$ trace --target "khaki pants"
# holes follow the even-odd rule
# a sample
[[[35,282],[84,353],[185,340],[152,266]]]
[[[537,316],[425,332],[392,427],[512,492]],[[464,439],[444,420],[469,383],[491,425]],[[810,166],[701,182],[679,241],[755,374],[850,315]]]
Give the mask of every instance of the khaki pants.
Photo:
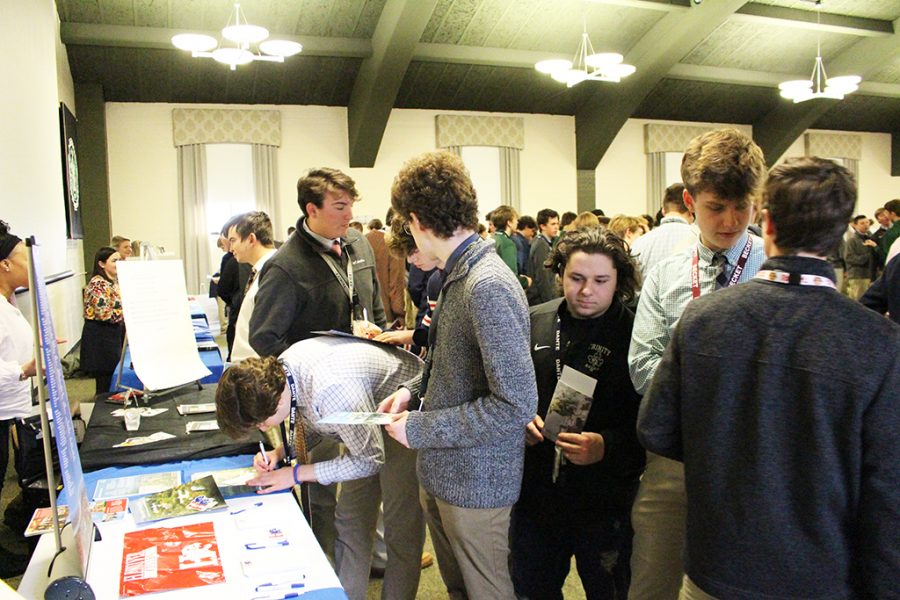
[[[418,482],[415,470],[417,452],[404,447],[384,433],[385,462],[378,474],[365,478],[342,483],[334,516],[336,533],[335,546],[335,569],[349,600],[365,600],[367,591],[377,519],[383,500],[384,512],[384,538],[387,554],[382,594],[385,600],[414,600],[417,593],[421,569],[421,558],[425,535],[425,523],[418,495]]]
[[[440,572],[451,600],[514,600],[515,596],[509,571],[509,528],[511,507],[488,509],[477,509],[457,507],[440,500],[421,488],[420,497],[430,531]]]
[[[871,284],[871,280],[868,278],[846,278],[846,295],[850,298],[858,301],[867,290]]]
[[[706,593],[702,590],[686,575],[684,575],[680,596],[679,594],[679,600],[716,600],[718,599]]]
[[[677,600],[683,577],[683,551],[686,521],[686,497],[684,485],[684,469],[682,463],[648,452],[646,469],[642,477],[632,511],[632,524],[634,532],[631,562],[631,583],[628,596],[629,600]]]

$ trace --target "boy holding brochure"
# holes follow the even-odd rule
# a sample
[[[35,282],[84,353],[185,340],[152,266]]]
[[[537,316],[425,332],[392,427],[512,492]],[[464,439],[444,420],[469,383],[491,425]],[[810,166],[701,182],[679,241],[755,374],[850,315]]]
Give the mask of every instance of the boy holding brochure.
[[[424,521],[418,499],[418,482],[415,472],[416,454],[382,433],[376,424],[326,424],[321,420],[340,412],[374,412],[377,401],[393,393],[401,383],[419,374],[421,361],[408,352],[360,340],[320,336],[295,343],[278,357],[250,358],[226,370],[216,392],[217,420],[222,431],[235,438],[243,437],[255,429],[265,430],[282,426],[284,444],[272,451],[258,454],[253,462],[259,474],[246,484],[260,486],[262,494],[287,489],[302,482],[343,483],[335,514],[335,570],[350,600],[365,599],[379,503],[383,500],[387,556],[383,593],[384,598],[415,599],[420,573],[422,548],[424,541]],[[300,455],[326,437],[344,444],[347,452],[333,459],[305,465],[301,459],[291,468],[290,459]]]

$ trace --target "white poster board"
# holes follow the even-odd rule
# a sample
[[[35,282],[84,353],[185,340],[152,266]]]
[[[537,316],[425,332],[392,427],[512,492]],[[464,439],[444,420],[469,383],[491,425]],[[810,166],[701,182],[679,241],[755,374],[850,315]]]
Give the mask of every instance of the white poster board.
[[[188,302],[182,260],[136,261],[119,262],[117,267],[123,310],[132,362],[137,375],[147,390],[160,390],[202,379],[211,374],[199,357]]]

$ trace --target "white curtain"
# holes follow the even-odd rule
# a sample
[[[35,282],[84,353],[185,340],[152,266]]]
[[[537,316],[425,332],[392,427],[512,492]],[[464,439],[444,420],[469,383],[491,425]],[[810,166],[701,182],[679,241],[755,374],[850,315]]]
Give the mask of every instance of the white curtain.
[[[666,187],[666,152],[652,152],[647,154],[647,186],[646,209],[647,214],[655,215],[662,205],[662,202]]]
[[[499,147],[500,167],[501,203],[507,205],[512,206],[517,212],[521,212],[520,167],[520,151],[518,148],[506,147]]]
[[[189,294],[201,294],[207,290],[207,266],[209,262],[208,237],[206,218],[206,156],[204,144],[177,146],[179,189],[179,203],[182,215],[181,224],[181,253],[184,263],[187,290]]]
[[[277,147],[269,145],[252,144],[252,161],[254,188],[257,209],[266,213],[272,221],[274,236],[280,240],[279,234],[282,230],[279,205],[277,195]]]

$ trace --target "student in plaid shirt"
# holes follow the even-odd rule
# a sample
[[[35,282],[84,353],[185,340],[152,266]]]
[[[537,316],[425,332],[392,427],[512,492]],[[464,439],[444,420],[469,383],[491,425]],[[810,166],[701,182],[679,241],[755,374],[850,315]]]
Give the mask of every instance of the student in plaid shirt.
[[[261,494],[287,489],[302,482],[343,483],[335,512],[335,569],[350,600],[365,599],[379,503],[384,502],[385,539],[388,558],[384,576],[383,598],[414,599],[418,585],[424,536],[424,521],[418,499],[418,482],[415,472],[416,453],[385,435],[377,425],[334,425],[318,423],[323,418],[336,412],[373,412],[378,401],[394,392],[401,383],[418,375],[422,361],[408,352],[353,339],[318,337],[294,343],[278,357],[250,358],[226,370],[216,393],[217,419],[222,430],[233,437],[243,437],[256,428],[264,431],[288,421],[294,401],[306,446],[312,447],[325,437],[342,443],[347,449],[341,456],[320,462],[280,467],[289,443],[254,458],[259,475],[246,483],[263,487]]]

